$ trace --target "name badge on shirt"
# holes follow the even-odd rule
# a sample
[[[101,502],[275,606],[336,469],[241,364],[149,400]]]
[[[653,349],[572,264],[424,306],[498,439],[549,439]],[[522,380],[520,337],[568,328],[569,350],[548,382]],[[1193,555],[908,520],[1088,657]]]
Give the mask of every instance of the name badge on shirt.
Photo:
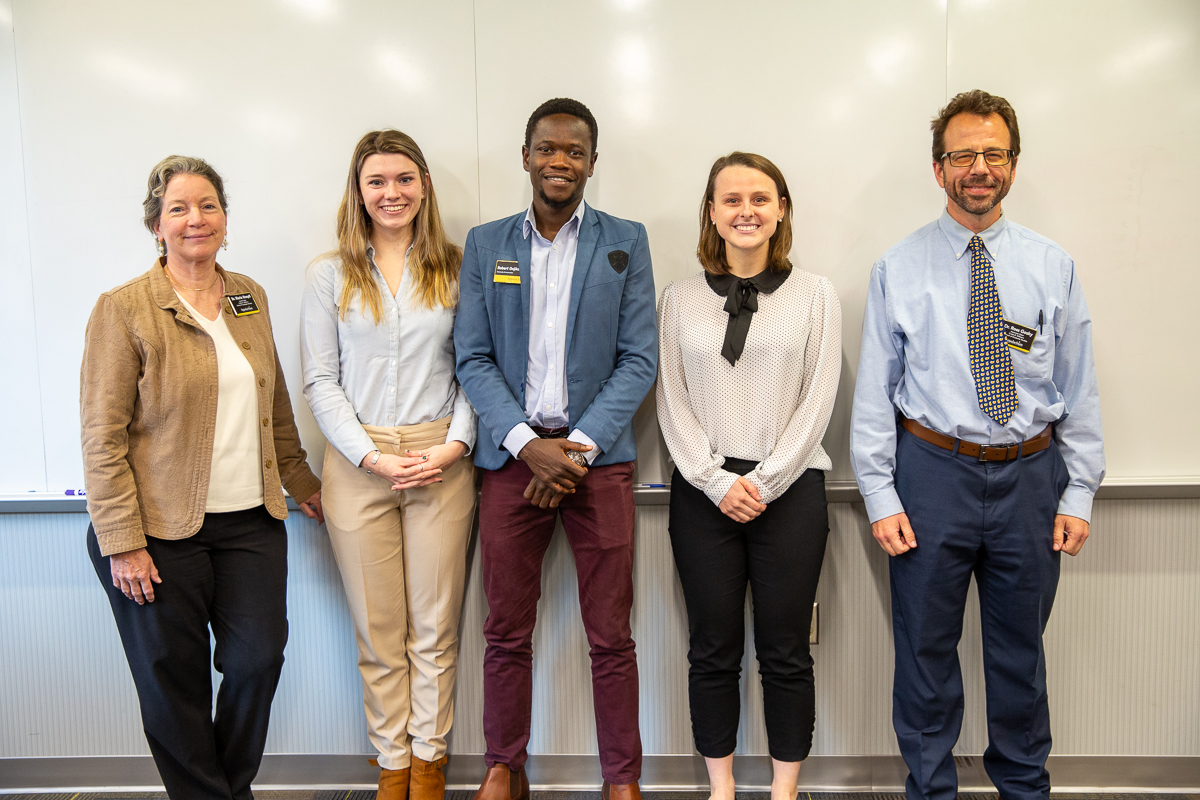
[[[495,264],[494,273],[494,283],[521,284],[518,261],[513,261],[497,260]]]
[[[234,316],[238,317],[260,313],[260,310],[251,293],[236,294],[226,295],[226,299]]]
[[[1006,341],[1009,346],[1026,353],[1029,353],[1037,334],[1036,330],[1007,320],[1002,320],[1003,331]]]

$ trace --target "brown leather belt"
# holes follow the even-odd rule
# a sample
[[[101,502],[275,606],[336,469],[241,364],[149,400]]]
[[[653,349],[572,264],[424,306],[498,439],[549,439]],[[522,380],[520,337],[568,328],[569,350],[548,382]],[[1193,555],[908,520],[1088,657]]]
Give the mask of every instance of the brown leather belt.
[[[553,428],[554,429],[538,426],[531,426],[533,432],[543,439],[549,439],[566,438],[571,430],[567,427]]]
[[[1029,456],[1047,448],[1052,440],[1053,426],[1049,425],[1039,434],[1020,443],[1008,445],[982,445],[955,438],[926,427],[908,418],[901,416],[900,423],[907,431],[918,438],[944,449],[979,461],[996,462],[1010,461],[1022,456]]]

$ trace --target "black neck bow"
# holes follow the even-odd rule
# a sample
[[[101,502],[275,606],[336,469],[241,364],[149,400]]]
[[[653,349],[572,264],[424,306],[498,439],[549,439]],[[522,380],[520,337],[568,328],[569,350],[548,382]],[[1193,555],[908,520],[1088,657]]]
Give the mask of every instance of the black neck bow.
[[[758,309],[758,296],[760,292],[769,294],[781,286],[790,274],[790,269],[778,272],[767,269],[749,278],[740,278],[731,274],[715,275],[706,271],[705,276],[710,287],[717,294],[726,298],[724,309],[729,316],[721,354],[732,366],[741,357],[753,315]]]

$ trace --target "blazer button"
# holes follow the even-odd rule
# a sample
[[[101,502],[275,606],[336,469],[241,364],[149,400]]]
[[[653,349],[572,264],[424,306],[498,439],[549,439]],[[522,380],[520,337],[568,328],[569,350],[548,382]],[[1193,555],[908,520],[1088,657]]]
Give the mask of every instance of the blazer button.
[[[263,426],[266,427],[270,424],[268,418],[264,417],[262,421]]]
[[[265,385],[265,378],[258,378],[258,383],[260,387],[264,387]]]
[[[232,315],[233,312],[230,308],[226,307],[223,312],[227,315]]]
[[[271,469],[272,465],[272,461],[268,459],[264,463],[265,468],[267,469]]]
[[[249,350],[251,349],[251,345],[247,342],[243,342],[241,346],[245,350]]]

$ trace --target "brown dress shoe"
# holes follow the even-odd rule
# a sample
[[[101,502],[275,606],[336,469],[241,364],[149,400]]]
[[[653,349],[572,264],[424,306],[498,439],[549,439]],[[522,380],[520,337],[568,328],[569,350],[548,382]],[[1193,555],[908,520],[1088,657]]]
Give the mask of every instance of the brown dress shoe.
[[[398,770],[381,769],[376,796],[377,800],[408,800],[410,779],[410,767]]]
[[[523,767],[513,772],[506,764],[497,763],[488,770],[479,789],[475,794],[473,800],[530,800],[530,786]]]
[[[602,800],[643,800],[638,783],[614,785],[604,780],[602,787],[601,796]]]
[[[430,762],[413,755],[411,759],[411,775],[409,789],[409,800],[444,800],[445,794],[445,781],[443,769],[448,760],[446,756]]]

